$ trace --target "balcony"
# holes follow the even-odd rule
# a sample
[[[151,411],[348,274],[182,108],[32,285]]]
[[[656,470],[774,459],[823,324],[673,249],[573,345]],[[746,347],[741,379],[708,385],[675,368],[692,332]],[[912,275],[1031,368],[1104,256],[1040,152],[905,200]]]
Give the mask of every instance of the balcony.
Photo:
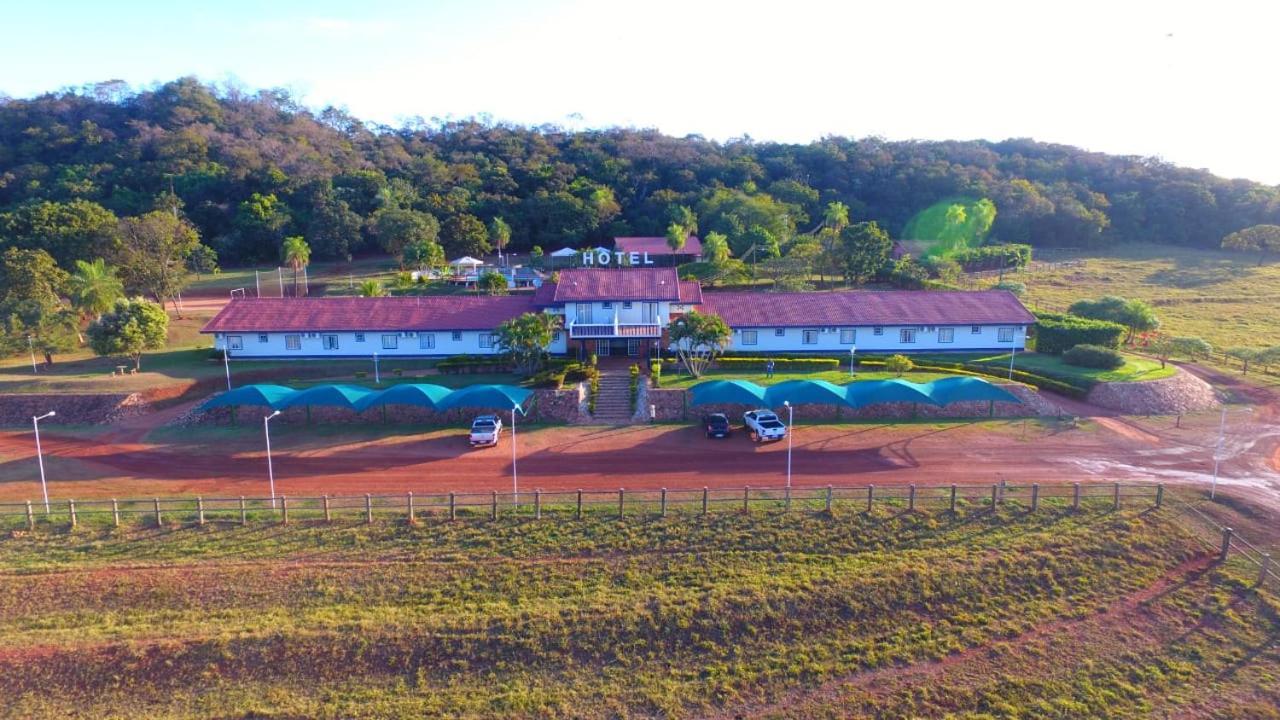
[[[661,338],[662,328],[658,323],[610,323],[606,324],[569,322],[568,327],[569,337],[575,339],[626,338]]]

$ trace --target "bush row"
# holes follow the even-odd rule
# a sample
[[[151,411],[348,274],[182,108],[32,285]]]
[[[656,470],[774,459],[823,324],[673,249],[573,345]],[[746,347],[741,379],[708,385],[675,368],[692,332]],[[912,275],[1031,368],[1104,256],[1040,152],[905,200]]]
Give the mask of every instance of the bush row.
[[[1039,312],[1035,326],[1036,350],[1042,353],[1060,355],[1078,345],[1092,345],[1107,348],[1118,348],[1127,328],[1115,322],[1088,319],[1061,313]]]
[[[573,384],[594,379],[599,375],[599,370],[595,367],[578,362],[562,361],[552,361],[547,368],[531,377],[530,381],[533,387],[542,388],[560,389],[567,383]]]
[[[1063,354],[1063,361],[1068,364],[1081,367],[1110,370],[1122,367],[1125,363],[1125,359],[1118,351],[1108,348],[1095,345],[1082,344],[1072,347]]]
[[[1095,383],[1087,379],[1036,373],[1015,369],[1011,379],[1042,390],[1046,390],[1074,398],[1084,398]],[[969,362],[929,361],[915,361],[914,369],[918,371],[927,371],[974,375],[1000,379],[1009,379],[1007,365],[1002,369],[998,366]],[[860,367],[884,369],[886,364],[885,359],[864,359],[859,362]]]
[[[504,357],[457,355],[439,361],[435,366],[437,370],[443,374],[465,374],[510,372],[512,368],[510,361]]]
[[[1032,254],[1032,249],[1030,245],[1022,244],[1003,244],[971,248],[955,252],[951,257],[967,271],[1022,268],[1029,264]]]
[[[730,370],[763,370],[769,361],[773,360],[776,370],[780,371],[791,370],[816,372],[839,369],[841,360],[833,357],[820,358],[764,357],[720,357],[716,362],[718,368]]]

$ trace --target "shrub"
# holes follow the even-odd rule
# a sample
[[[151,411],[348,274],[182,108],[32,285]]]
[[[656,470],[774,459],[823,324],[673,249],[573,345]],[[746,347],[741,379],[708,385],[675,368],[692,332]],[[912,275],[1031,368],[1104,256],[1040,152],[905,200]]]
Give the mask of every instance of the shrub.
[[[905,355],[896,354],[889,357],[885,362],[885,367],[887,371],[892,372],[899,376],[912,370],[915,365],[913,361]]]
[[[1086,344],[1081,344],[1073,347],[1065,352],[1062,356],[1063,361],[1068,364],[1081,367],[1110,370],[1122,367],[1125,363],[1123,356],[1115,350],[1110,348]]]
[[[1089,319],[1067,314],[1042,312],[1037,314],[1037,321],[1035,325],[1036,349],[1041,353],[1060,355],[1074,346],[1083,344],[1100,346],[1107,348],[1118,348],[1121,340],[1126,332],[1125,326],[1110,321]]]
[[[992,289],[999,290],[1004,290],[1010,292],[1016,296],[1021,296],[1025,294],[1026,286],[1024,283],[1012,281],[1002,281],[994,285]]]
[[[662,363],[659,361],[654,361],[650,363],[650,370],[651,380],[653,387],[659,387],[662,370]]]

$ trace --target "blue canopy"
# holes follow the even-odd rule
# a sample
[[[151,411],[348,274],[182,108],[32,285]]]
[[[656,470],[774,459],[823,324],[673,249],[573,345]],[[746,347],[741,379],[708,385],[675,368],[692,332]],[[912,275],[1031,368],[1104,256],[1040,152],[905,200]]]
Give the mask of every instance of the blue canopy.
[[[928,382],[930,396],[936,404],[944,405],[956,402],[970,401],[1023,402],[1018,398],[1006,390],[983,379],[975,377],[955,376]]]
[[[532,390],[511,385],[495,384],[474,385],[451,392],[436,403],[435,407],[440,410],[456,408],[507,409],[517,406],[524,412],[523,404],[532,394]]]
[[[856,408],[879,403],[902,402],[935,404],[928,390],[929,384],[920,385],[898,378],[885,380],[857,381],[844,386],[844,400],[850,406]]]
[[[366,396],[376,392],[366,388],[353,385],[319,385],[301,391],[297,391],[282,404],[280,408],[286,408],[298,406],[324,406],[343,407],[355,410],[357,402]]]
[[[371,393],[355,402],[355,409],[362,411],[374,406],[390,404],[419,406],[434,409],[441,400],[454,391],[449,388],[432,384],[405,383],[392,386],[384,390]]]
[[[733,404],[764,405],[766,392],[764,388],[750,381],[738,380],[715,380],[698,383],[689,389],[690,405],[717,404]]]
[[[204,403],[200,409],[207,409],[230,406],[263,406],[281,410],[283,403],[296,393],[293,389],[283,386],[271,384],[252,384],[218,394]]]
[[[765,392],[765,401],[767,406],[776,408],[788,402],[792,405],[814,404],[833,405],[845,404],[846,400],[844,388],[822,380],[789,380],[768,387]]]

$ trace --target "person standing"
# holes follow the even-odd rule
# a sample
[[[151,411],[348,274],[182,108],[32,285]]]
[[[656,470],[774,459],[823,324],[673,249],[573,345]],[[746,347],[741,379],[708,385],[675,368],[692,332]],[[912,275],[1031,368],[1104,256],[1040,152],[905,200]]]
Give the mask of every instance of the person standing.
[[[770,379],[774,377],[775,361],[771,358],[767,360],[765,368],[766,370],[766,377]]]

